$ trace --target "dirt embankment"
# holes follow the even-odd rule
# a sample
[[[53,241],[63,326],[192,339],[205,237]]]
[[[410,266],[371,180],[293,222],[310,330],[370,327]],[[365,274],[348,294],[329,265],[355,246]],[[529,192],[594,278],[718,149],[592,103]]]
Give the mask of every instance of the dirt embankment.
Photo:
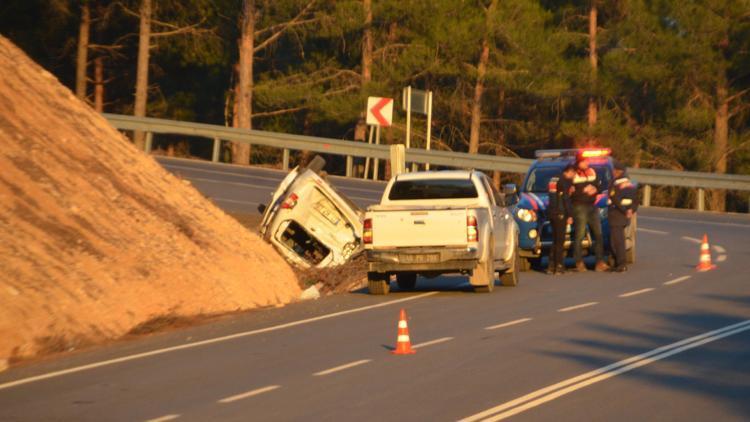
[[[294,273],[272,248],[201,196],[193,187],[162,169],[155,161],[136,150],[133,145],[97,114],[5,38],[0,36],[0,239],[0,369],[4,359],[15,359],[119,337],[144,322],[162,316],[210,314],[283,304],[296,299],[301,293]]]

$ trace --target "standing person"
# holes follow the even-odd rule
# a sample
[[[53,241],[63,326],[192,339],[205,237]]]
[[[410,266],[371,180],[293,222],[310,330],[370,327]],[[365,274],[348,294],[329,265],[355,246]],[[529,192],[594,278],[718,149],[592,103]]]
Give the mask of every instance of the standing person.
[[[576,158],[576,173],[573,180],[574,190],[572,195],[573,211],[575,230],[574,255],[577,271],[582,272],[588,271],[582,258],[582,243],[588,227],[594,239],[594,247],[596,259],[595,271],[600,272],[607,271],[609,267],[603,260],[604,249],[600,216],[595,204],[599,182],[595,170],[590,165],[588,158],[579,152]]]
[[[608,215],[610,231],[610,237],[611,249],[615,259],[615,266],[613,271],[618,272],[623,272],[627,270],[626,261],[625,231],[638,207],[636,186],[630,180],[627,174],[626,168],[621,162],[614,162],[614,180],[609,190],[608,207]]]
[[[573,190],[573,179],[576,173],[576,169],[574,165],[570,164],[564,168],[559,178],[551,178],[549,185],[549,218],[552,228],[553,244],[549,256],[549,261],[546,273],[550,275],[565,273],[564,258],[565,260],[564,247],[565,237],[567,225],[571,224],[573,212],[571,200],[571,194]]]

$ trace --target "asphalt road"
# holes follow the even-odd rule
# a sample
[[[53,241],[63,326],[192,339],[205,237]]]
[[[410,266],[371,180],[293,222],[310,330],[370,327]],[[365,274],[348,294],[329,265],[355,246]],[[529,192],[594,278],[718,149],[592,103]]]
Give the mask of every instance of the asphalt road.
[[[355,293],[224,318],[213,323],[122,342],[0,372],[0,421],[275,420],[498,420],[509,417],[520,420],[689,420],[750,420],[750,220],[747,216],[703,214],[686,211],[643,209],[639,215],[638,263],[625,274],[569,274],[552,278],[536,272],[523,273],[518,288],[498,288],[491,294],[471,294],[463,277],[420,280],[417,292],[396,292],[384,298]],[[161,164],[186,178],[219,205],[230,211],[250,212],[266,199],[282,176],[281,172],[167,159]],[[332,178],[341,191],[362,205],[377,201],[383,184]],[[389,353],[395,342],[398,312],[403,306],[408,312],[412,342],[418,346],[415,356],[394,356]],[[705,273],[695,272],[699,248],[695,240],[708,233],[717,270]]]

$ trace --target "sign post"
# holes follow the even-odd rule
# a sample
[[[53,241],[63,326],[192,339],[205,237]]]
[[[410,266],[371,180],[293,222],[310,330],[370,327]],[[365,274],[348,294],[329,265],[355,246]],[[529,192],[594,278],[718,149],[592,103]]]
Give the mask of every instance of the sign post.
[[[432,113],[432,91],[428,91],[427,100],[427,117],[426,140],[426,150],[430,151],[431,147],[431,135]],[[430,164],[429,162],[425,164],[425,170],[430,170]]]

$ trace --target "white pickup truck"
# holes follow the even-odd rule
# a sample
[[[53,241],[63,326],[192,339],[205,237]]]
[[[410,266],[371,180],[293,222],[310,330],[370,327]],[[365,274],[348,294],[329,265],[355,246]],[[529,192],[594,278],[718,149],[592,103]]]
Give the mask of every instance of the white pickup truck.
[[[448,273],[466,274],[475,291],[492,292],[498,271],[503,285],[517,286],[520,268],[518,249],[518,227],[505,205],[504,195],[498,192],[483,173],[475,171],[429,171],[402,174],[392,178],[386,187],[380,204],[368,208],[363,222],[362,239],[368,261],[368,286],[371,294],[387,294],[390,289],[390,277],[394,274],[400,289],[414,289],[418,276],[433,277]]]

